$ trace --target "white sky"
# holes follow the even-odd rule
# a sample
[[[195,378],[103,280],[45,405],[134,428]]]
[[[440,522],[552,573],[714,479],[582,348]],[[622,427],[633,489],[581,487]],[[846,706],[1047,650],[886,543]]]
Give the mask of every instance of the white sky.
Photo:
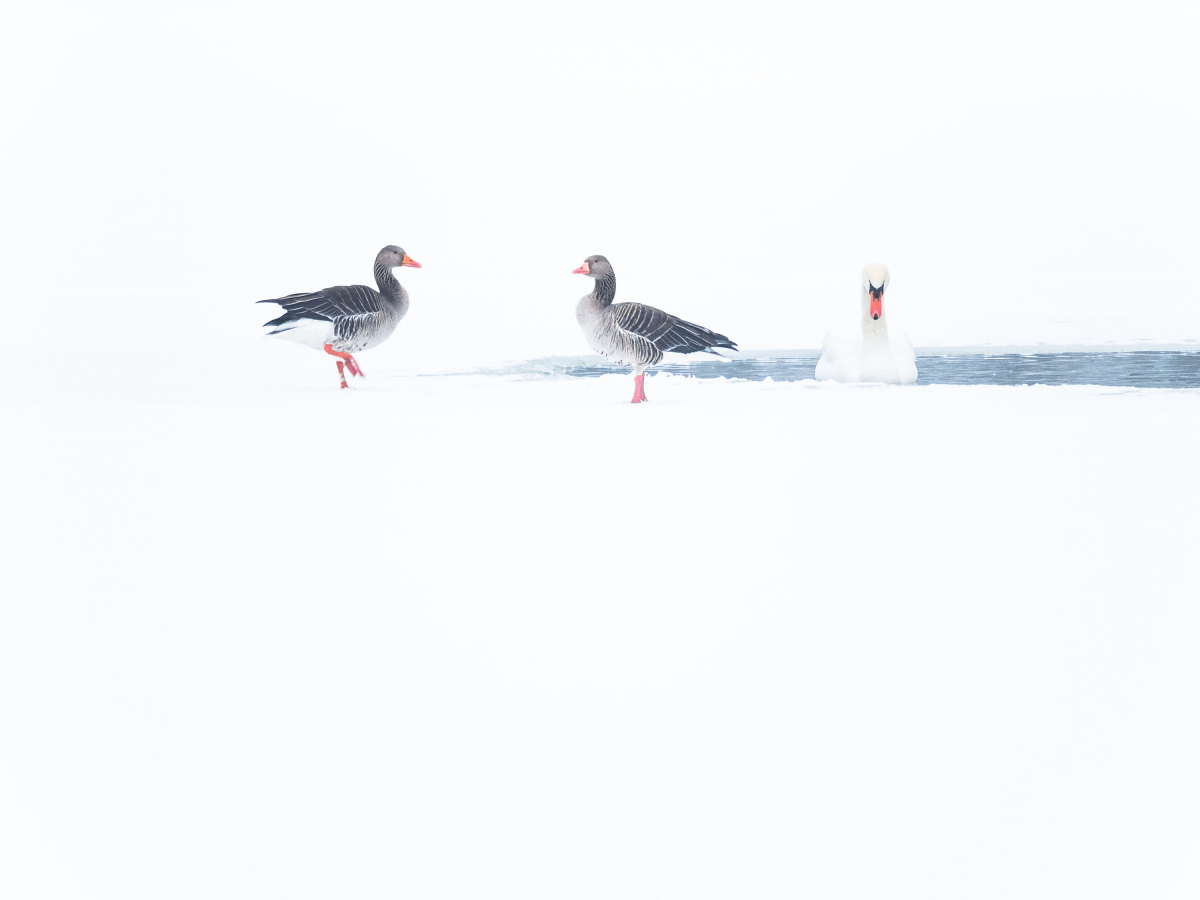
[[[115,316],[139,289],[162,308],[170,296],[204,297],[215,322],[255,299],[333,284],[368,281],[378,247],[397,242],[426,267],[405,277],[417,309],[500,328],[494,297],[511,296],[511,340],[544,326],[548,351],[587,352],[574,332],[573,302],[588,286],[566,274],[591,252],[607,254],[619,272],[619,299],[648,301],[731,334],[745,346],[812,346],[837,310],[854,308],[861,264],[878,258],[893,270],[893,314],[916,341],[1200,337],[1194,288],[1200,276],[1197,161],[1200,9],[1196,4],[999,4],[976,8],[937,4],[567,4],[430,2],[196,7],[48,5],[9,12],[0,47],[4,155],[2,280],[5,295],[64,295],[59,301],[92,305],[103,291]]]

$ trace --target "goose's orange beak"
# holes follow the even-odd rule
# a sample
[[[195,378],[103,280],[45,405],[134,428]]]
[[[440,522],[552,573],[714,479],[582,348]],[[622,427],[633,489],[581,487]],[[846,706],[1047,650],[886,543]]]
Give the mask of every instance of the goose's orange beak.
[[[572,271],[572,274],[581,274],[590,275],[590,268],[589,264],[585,261],[577,268]]]
[[[404,254],[401,265],[402,266],[420,268],[422,267],[420,263],[414,260],[406,254]]]

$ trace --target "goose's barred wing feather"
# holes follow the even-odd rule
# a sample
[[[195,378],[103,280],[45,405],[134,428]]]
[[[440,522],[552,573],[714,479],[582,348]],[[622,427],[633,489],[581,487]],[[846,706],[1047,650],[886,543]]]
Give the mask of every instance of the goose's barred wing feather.
[[[712,352],[713,348],[737,349],[737,345],[727,337],[704,327],[678,318],[654,307],[638,303],[618,303],[611,306],[613,320],[619,328],[648,341],[660,350],[666,352],[688,353],[701,351]]]
[[[343,317],[367,315],[377,313],[382,309],[380,295],[375,290],[362,285],[333,286],[316,292],[294,294],[276,299],[257,301],[261,303],[277,303],[286,310],[284,314],[265,325],[280,325],[292,321],[305,318],[335,321]]]
[[[379,328],[379,317],[374,313],[363,313],[365,314],[352,315],[339,317],[334,323],[335,330],[334,334],[337,339],[347,344],[364,345],[368,342]]]

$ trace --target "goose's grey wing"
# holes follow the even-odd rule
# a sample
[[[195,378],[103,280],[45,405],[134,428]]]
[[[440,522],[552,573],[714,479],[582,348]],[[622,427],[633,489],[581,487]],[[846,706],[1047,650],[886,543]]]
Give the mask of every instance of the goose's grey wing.
[[[654,307],[638,303],[619,303],[610,307],[614,324],[623,331],[648,341],[661,351],[687,353],[702,351],[713,352],[713,348],[737,349],[737,345],[727,337],[704,327],[681,319]]]
[[[322,319],[335,321],[343,317],[368,315],[378,313],[382,307],[379,292],[362,285],[329,287],[315,292],[291,294],[277,299],[256,301],[262,303],[277,303],[287,311],[283,315],[264,324],[278,326],[300,319]]]

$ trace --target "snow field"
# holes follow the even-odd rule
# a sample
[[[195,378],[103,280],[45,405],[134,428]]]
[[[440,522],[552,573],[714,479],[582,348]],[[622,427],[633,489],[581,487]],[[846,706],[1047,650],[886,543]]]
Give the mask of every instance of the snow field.
[[[368,360],[358,390],[338,392],[325,365],[311,387],[285,387],[289,373],[185,391],[183,403],[104,390],[18,406],[9,419],[6,548],[12,598],[4,605],[5,715],[17,737],[3,778],[6,870],[22,896],[792,897],[1191,896],[1197,884],[1197,564],[1188,544],[1200,515],[1193,467],[1200,398],[1192,392],[1065,388],[851,387],[648,378],[649,405],[629,405],[630,377],[552,380],[388,377]]]

